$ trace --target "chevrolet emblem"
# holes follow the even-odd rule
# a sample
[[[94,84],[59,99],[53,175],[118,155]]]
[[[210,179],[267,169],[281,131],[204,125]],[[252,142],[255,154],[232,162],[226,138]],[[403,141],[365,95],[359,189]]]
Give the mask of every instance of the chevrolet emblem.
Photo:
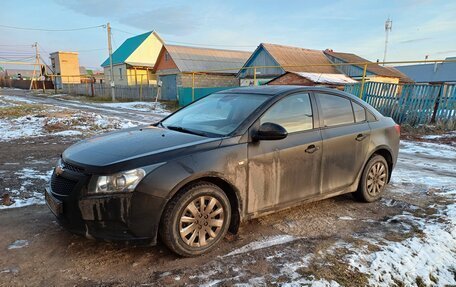
[[[64,171],[64,170],[60,165],[56,167],[55,170],[55,174],[58,176],[62,175]]]

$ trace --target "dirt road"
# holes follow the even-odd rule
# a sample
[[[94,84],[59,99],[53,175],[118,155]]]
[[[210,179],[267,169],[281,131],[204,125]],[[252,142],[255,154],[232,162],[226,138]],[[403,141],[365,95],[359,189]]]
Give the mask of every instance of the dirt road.
[[[384,199],[378,202],[368,204],[355,202],[349,194],[285,211],[243,224],[238,236],[227,239],[212,253],[196,258],[179,258],[162,246],[132,246],[88,240],[62,230],[47,207],[41,203],[24,207],[0,210],[0,286],[178,286],[185,285],[230,286],[238,284],[245,286],[301,286],[306,284],[317,286],[365,286],[378,281],[380,285],[403,284],[418,285],[418,283],[441,285],[456,282],[456,209],[454,205],[456,190],[456,149],[450,146],[408,141],[403,143],[398,165]],[[80,138],[47,136],[0,142],[0,192],[21,190],[41,194],[47,174],[62,151]],[[384,261],[377,266],[379,258]]]

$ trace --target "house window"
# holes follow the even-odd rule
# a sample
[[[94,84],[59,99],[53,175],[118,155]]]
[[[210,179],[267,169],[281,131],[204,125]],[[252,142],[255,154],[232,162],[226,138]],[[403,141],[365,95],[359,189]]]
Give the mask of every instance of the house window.
[[[169,53],[167,52],[165,52],[165,61],[168,61],[170,57]]]
[[[122,72],[122,68],[119,68],[120,81],[121,80],[123,79]]]

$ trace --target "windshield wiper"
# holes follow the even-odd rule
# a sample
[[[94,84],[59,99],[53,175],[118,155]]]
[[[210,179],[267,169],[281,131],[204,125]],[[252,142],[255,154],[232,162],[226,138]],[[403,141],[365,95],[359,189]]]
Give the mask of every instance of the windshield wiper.
[[[180,126],[175,126],[169,125],[165,127],[168,129],[173,130],[185,133],[193,134],[196,135],[203,136],[207,137],[207,134],[203,132],[191,130]]]

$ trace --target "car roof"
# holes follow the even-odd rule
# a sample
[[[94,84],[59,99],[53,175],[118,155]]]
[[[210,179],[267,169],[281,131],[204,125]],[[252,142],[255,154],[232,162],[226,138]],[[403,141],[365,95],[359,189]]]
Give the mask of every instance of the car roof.
[[[295,92],[302,91],[319,91],[323,92],[334,93],[345,96],[358,103],[362,103],[366,107],[379,118],[383,116],[374,108],[366,102],[357,97],[352,94],[332,88],[311,86],[285,85],[265,85],[263,86],[258,86],[238,87],[220,91],[216,93],[224,93],[247,94],[254,94],[265,95],[273,97],[279,96],[285,93]]]
[[[262,86],[237,87],[217,92],[218,93],[229,93],[252,94],[261,94],[265,95],[276,96],[281,95],[285,93],[297,91],[315,91],[330,92],[334,92],[348,96],[352,98],[357,98],[350,94],[336,89],[324,87],[309,86],[289,85],[266,85]]]

